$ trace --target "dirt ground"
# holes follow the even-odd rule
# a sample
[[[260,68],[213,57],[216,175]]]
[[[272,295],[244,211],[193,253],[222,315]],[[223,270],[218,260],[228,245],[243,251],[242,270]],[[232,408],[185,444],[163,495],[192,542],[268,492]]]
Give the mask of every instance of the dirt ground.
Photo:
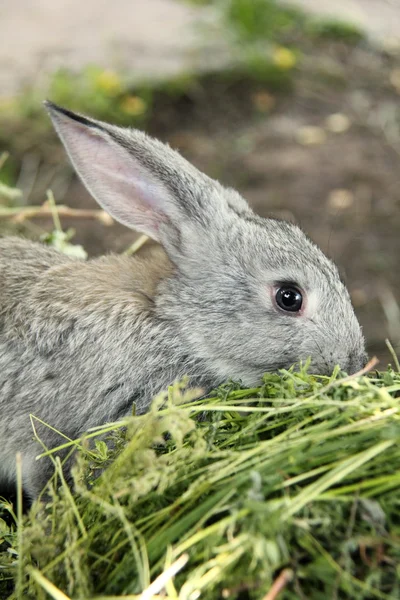
[[[187,69],[203,68],[213,62],[217,64],[224,61],[224,43],[220,44],[212,34],[215,23],[215,12],[212,7],[196,5],[184,0],[116,0],[109,2],[102,0],[38,0],[34,2],[27,0],[0,0],[0,99],[18,92],[24,83],[43,84],[49,73],[60,67],[79,70],[92,63],[129,71],[133,77],[167,77]],[[373,39],[379,43],[400,44],[400,0],[338,0],[331,2],[320,0],[287,0],[286,4],[294,5],[317,16],[335,18],[358,25]],[[204,36],[204,30],[211,34]]]
[[[202,55],[202,42],[198,33],[198,27],[209,10],[176,0],[114,0],[110,2],[102,0],[38,0],[34,2],[27,0],[0,0],[0,97],[18,93],[22,85],[34,82],[35,86],[43,84],[50,73],[61,67],[79,71],[89,64],[101,65],[105,68],[128,70],[134,77],[141,78],[168,77],[189,68],[195,68]]]
[[[390,359],[384,339],[389,336],[399,352],[400,340],[398,305],[400,297],[399,267],[400,243],[400,86],[398,82],[400,59],[371,49],[364,45],[351,49],[339,43],[326,43],[307,51],[291,92],[277,94],[267,86],[238,77],[209,76],[201,81],[196,80],[188,91],[177,99],[162,95],[156,97],[153,115],[146,129],[152,134],[167,141],[200,168],[226,185],[236,187],[260,214],[294,219],[338,264],[349,288],[368,341],[369,353],[379,356],[383,368]],[[30,204],[42,202],[47,187],[52,187],[58,201],[76,207],[95,207],[95,203],[72,175],[58,140],[51,138],[47,154],[29,197]],[[92,221],[64,221],[65,226],[71,225],[77,228],[76,241],[83,244],[92,255],[111,250],[121,251],[134,240],[134,233],[118,225],[107,227]],[[27,157],[43,150],[35,148]]]

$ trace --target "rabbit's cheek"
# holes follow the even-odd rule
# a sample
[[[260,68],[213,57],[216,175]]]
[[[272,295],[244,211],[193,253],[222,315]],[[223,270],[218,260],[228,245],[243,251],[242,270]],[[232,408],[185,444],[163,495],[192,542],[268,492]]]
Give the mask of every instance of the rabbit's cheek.
[[[303,308],[301,316],[307,319],[314,319],[317,313],[319,303],[318,294],[313,291],[305,295],[305,299]]]

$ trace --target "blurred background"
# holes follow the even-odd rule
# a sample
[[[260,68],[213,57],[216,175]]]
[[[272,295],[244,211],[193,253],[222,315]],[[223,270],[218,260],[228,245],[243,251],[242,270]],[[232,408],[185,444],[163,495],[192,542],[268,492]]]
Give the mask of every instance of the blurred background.
[[[297,222],[322,249],[336,261],[346,281],[368,341],[369,354],[379,356],[381,369],[394,360],[385,343],[387,337],[400,355],[400,0],[296,0],[288,4],[273,0],[84,0],[0,0],[0,235],[16,231],[61,247],[68,252],[96,255],[110,250],[122,252],[132,244],[136,234],[103,218],[96,205],[77,180],[40,104],[45,97],[68,107],[114,123],[139,127],[169,143],[207,174],[239,190],[259,214],[286,218]],[[57,205],[69,206],[55,215],[53,196]]]

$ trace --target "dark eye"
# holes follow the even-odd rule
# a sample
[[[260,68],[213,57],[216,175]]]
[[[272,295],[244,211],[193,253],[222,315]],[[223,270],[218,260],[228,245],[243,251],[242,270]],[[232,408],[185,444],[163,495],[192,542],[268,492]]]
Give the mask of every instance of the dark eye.
[[[276,302],[279,307],[283,310],[289,312],[296,312],[300,311],[303,303],[303,299],[302,295],[299,290],[295,287],[290,285],[283,285],[277,289],[275,296]]]

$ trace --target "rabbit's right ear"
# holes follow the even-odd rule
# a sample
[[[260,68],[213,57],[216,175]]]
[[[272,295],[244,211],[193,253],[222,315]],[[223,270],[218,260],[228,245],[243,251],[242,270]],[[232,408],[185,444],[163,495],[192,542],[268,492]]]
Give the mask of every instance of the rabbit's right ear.
[[[86,187],[102,207],[119,222],[144,233],[164,244],[163,231],[172,227],[179,237],[185,234],[185,228],[193,230],[193,224],[196,228],[207,226],[213,212],[221,213],[222,206],[212,200],[213,192],[218,184],[201,173],[176,152],[164,144],[151,138],[140,131],[121,128],[90,119],[57,106],[47,101],[46,105],[56,130],[62,141],[73,165]]]

